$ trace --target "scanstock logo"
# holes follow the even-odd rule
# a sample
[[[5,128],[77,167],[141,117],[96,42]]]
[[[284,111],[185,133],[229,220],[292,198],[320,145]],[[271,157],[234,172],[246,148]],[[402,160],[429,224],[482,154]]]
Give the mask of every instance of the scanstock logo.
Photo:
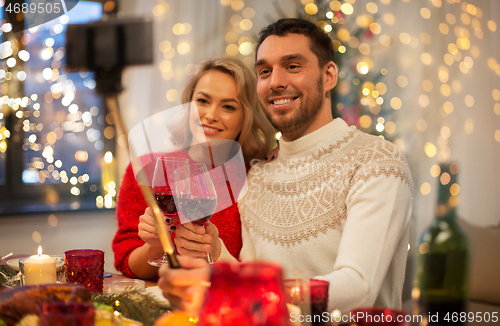
[[[71,10],[78,4],[79,0],[5,0],[3,11],[6,13],[6,21],[12,25],[12,32],[17,32],[35,27],[55,19],[67,13]]]
[[[216,191],[217,199],[216,213],[221,211],[236,203],[247,192],[246,175],[246,169],[241,147],[237,141],[228,139],[215,139],[207,140],[199,116],[195,101],[171,108],[155,114],[143,120],[130,129],[128,136],[132,166],[136,179],[139,184],[151,187],[157,158],[163,156],[183,157],[187,155],[195,161],[206,163]],[[171,175],[166,181],[172,186]],[[181,216],[181,224],[183,220]]]

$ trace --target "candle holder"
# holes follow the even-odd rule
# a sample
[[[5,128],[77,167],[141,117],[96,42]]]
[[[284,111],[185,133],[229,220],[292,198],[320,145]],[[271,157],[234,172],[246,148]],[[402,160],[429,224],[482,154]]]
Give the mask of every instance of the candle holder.
[[[86,326],[94,326],[95,309],[92,304],[80,303],[70,303],[59,302],[55,303],[49,303],[37,308],[37,310],[40,320],[40,326],[67,326],[71,325]]]
[[[327,310],[328,304],[328,296],[329,282],[327,281],[315,279],[309,279],[310,290],[310,294],[312,321],[312,326],[322,326],[328,324],[322,320],[322,314],[329,311]]]
[[[104,252],[100,250],[86,249],[81,249],[77,250],[70,250],[65,252],[65,259],[66,279],[69,284],[74,282],[79,283],[86,287],[90,292],[99,293],[103,292],[104,259]]]
[[[146,290],[145,283],[143,280],[135,279],[131,279],[133,280],[117,280],[110,283],[109,284],[109,288],[108,293],[118,293],[131,291],[146,294]]]
[[[64,281],[65,272],[64,261],[64,256],[60,255],[49,255],[56,260],[56,281],[59,283]],[[18,259],[13,259],[11,264],[11,260],[8,261],[8,265],[14,269],[21,272],[20,277],[20,285],[26,285],[24,267],[24,261],[30,257],[26,257]]]
[[[232,264],[218,263],[213,266],[211,283],[200,318],[200,326],[227,326],[231,325],[250,326],[263,326],[284,325],[288,324],[288,314],[286,306],[286,297],[283,287],[282,270],[278,265],[263,263],[252,263]]]
[[[24,261],[29,257],[26,257],[18,260],[19,270],[21,274],[20,275],[20,284],[22,285],[26,285],[25,276],[24,265]]]
[[[287,299],[287,306],[291,317],[294,316],[298,318],[300,316],[310,316],[311,314],[309,280],[303,272],[295,271],[286,271],[285,273],[284,288]],[[299,323],[303,326],[311,326],[310,322],[306,317],[303,322]]]

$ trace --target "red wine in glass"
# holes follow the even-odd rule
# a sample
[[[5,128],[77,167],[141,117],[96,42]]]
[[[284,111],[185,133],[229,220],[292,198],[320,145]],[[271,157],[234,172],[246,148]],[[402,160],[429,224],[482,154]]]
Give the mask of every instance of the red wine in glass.
[[[215,211],[217,204],[217,198],[199,198],[187,196],[185,197],[181,197],[179,201],[181,213],[186,218],[190,221],[202,226],[205,227],[207,223],[210,219]]]
[[[201,163],[192,163],[174,171],[175,187],[175,199],[182,215],[185,220],[192,222],[205,227],[208,221],[215,212],[217,204],[217,194],[210,175],[205,164]],[[207,259],[210,264],[214,263],[211,254],[207,253]]]
[[[164,214],[164,215],[168,217],[172,217],[176,215],[177,213],[177,208],[175,204],[174,197],[173,193],[170,191],[166,191],[156,190],[156,188],[154,192],[156,200],[156,201],[159,207]]]
[[[166,217],[171,218],[177,215],[177,210],[174,199],[175,190],[172,186],[174,185],[174,178],[173,178],[175,169],[185,166],[189,163],[189,160],[180,158],[165,156],[157,158],[153,177],[151,186],[157,203],[160,209]],[[165,263],[168,263],[167,254],[164,254],[162,257],[148,260],[148,264],[158,267]]]

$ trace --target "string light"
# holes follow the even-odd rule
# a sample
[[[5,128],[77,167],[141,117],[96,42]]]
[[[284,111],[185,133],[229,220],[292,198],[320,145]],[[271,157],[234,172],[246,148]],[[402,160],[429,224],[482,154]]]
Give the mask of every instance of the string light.
[[[16,118],[22,120],[22,130],[25,134],[21,147],[25,151],[29,151],[22,175],[23,182],[39,184],[48,183],[69,183],[74,186],[67,191],[74,196],[81,196],[82,188],[78,185],[91,181],[91,176],[72,162],[88,162],[90,153],[85,150],[75,151],[74,158],[65,154],[62,158],[60,139],[70,143],[75,141],[79,133],[86,133],[88,142],[94,142],[98,149],[100,134],[97,118],[93,119],[100,112],[95,106],[86,110],[78,107],[75,100],[81,89],[77,89],[63,69],[66,48],[58,44],[60,37],[55,36],[64,32],[66,24],[70,22],[69,16],[63,14],[60,18],[37,27],[31,28],[23,33],[25,35],[12,34],[12,25],[7,23],[1,24],[1,33],[6,41],[0,44],[0,59],[5,60],[5,64],[0,70],[0,77],[2,84],[0,105],[10,109]],[[18,82],[25,82],[36,85],[35,89],[51,89],[48,91],[29,94],[23,98],[15,96]],[[0,113],[0,152],[5,153],[8,149],[5,140],[11,136],[4,123],[4,114]],[[47,122],[43,115],[54,102],[68,107],[68,111],[55,110],[53,120]],[[81,71],[80,76],[86,89],[95,89],[95,80],[86,72]],[[60,195],[53,190],[48,192],[44,199],[49,204],[58,204]],[[104,11],[109,12],[114,9],[115,2],[110,0],[104,3]],[[113,207],[116,190],[109,193],[107,206]],[[36,70],[32,67],[24,69],[25,63],[31,64],[34,56],[39,59],[31,65],[37,65]],[[71,166],[71,176],[62,168],[66,165]],[[70,208],[75,210],[81,205],[75,201]],[[185,23],[185,33],[189,33],[191,26]],[[91,191],[94,192],[98,190],[95,185],[90,185]],[[164,11],[168,10],[168,4],[161,5]],[[45,120],[38,120],[41,116]]]
[[[438,58],[427,52],[421,54],[420,60],[424,65],[435,68],[436,75],[423,81],[421,93],[418,98],[419,105],[427,110],[438,110],[443,119],[439,137],[446,140],[456,133],[446,119],[454,114],[453,93],[459,94],[463,88],[459,80],[453,80],[458,72],[469,75],[476,66],[475,62],[481,53],[479,47],[474,44],[474,38],[482,39],[485,33],[496,32],[498,27],[494,20],[486,20],[480,7],[455,1],[448,1],[451,9],[438,24],[438,35],[413,35],[403,30],[395,39],[384,34],[384,24],[391,27],[397,23],[397,17],[386,9],[391,0],[368,2],[365,6],[353,7],[354,1],[332,1],[326,2],[312,1],[302,1],[304,16],[317,24],[332,36],[337,61],[340,67],[337,90],[341,97],[335,106],[349,123],[375,133],[382,133],[386,136],[394,135],[399,128],[392,115],[403,108],[403,99],[394,96],[382,98],[391,82],[384,80],[377,83],[377,87],[368,88],[364,87],[365,82],[390,74],[387,68],[375,66],[370,56],[375,56],[374,49],[381,46],[387,47],[397,42],[414,49],[424,44],[431,45],[444,35],[448,41],[445,54]],[[12,98],[2,99],[2,104],[7,104],[19,119],[25,119],[21,108],[28,106],[33,108],[31,119],[42,111],[45,105],[57,100],[70,109],[76,95],[74,86],[65,83],[59,60],[64,57],[64,49],[58,49],[52,36],[44,40],[44,46],[39,53],[30,53],[25,50],[20,50],[9,40],[0,45],[0,58],[4,59],[8,70],[0,69],[0,78],[7,81],[15,79],[22,81],[34,77],[20,67],[35,55],[48,62],[41,75],[51,85],[50,92],[30,95],[30,103],[12,102]],[[245,62],[251,62],[255,49],[252,32],[255,27],[252,20],[256,11],[241,0],[220,0],[220,5],[231,11],[230,25],[224,35],[226,55],[243,58]],[[164,59],[158,67],[164,80],[170,80],[178,76],[172,67],[172,59],[176,56],[191,53],[191,46],[183,37],[191,32],[192,26],[186,22],[179,22],[173,25],[172,33],[179,39],[163,41],[158,45]],[[62,129],[66,140],[72,139],[70,133],[89,131],[92,119],[84,111],[78,115],[63,117]],[[424,151],[430,158],[438,154],[441,158],[452,154],[447,144],[431,139],[424,147]],[[422,21],[438,19],[435,11],[444,4],[436,0],[419,9],[417,14]],[[155,5],[152,12],[156,17],[165,16],[171,6],[163,0]],[[409,86],[411,76],[389,75],[401,89]],[[468,136],[474,132],[474,119],[467,117],[460,127]],[[500,76],[500,65],[495,58],[487,58],[487,66],[495,74]],[[56,33],[70,21],[64,14],[53,26],[51,31]],[[474,108],[476,94],[467,94],[462,103],[469,108]],[[423,133],[427,128],[428,122],[420,118],[412,125]],[[165,94],[168,101],[178,101],[179,90],[171,89]],[[28,141],[27,148],[40,151],[45,148],[37,143],[40,137],[34,142]],[[427,94],[434,90],[439,91],[444,98],[441,103]],[[58,137],[55,133],[46,138],[52,146],[64,136]],[[115,135],[114,129],[106,128],[103,134],[107,140]],[[87,134],[89,141],[102,143],[93,131]],[[355,58],[354,66],[342,65],[343,58]],[[95,81],[86,78],[84,85],[90,89],[95,89]],[[9,33],[13,26],[5,22],[2,26],[2,33]],[[495,103],[491,114],[500,115],[500,103]],[[6,151],[5,134],[0,139],[0,151]],[[498,102],[500,98],[500,90],[492,90],[493,99]],[[55,160],[54,166],[63,165],[59,159],[48,156]],[[494,139],[498,142],[500,131],[494,131]],[[101,201],[96,199],[96,205],[105,205],[104,196]],[[184,77],[191,70],[186,67],[181,73]],[[346,99],[353,94],[357,95],[351,103]],[[30,37],[25,37],[22,44],[31,42]],[[32,124],[26,124],[27,131],[32,132]],[[378,121],[379,115],[386,118],[384,122]],[[39,28],[32,28],[29,33],[36,33]],[[62,170],[55,174],[62,179]]]

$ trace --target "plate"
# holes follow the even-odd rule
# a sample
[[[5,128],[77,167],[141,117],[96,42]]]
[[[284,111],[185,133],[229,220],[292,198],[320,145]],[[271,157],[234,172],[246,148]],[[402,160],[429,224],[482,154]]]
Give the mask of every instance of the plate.
[[[15,271],[19,271],[19,260],[22,259],[28,258],[29,256],[25,257],[18,258],[12,259],[11,259],[7,261],[8,266],[15,270]],[[56,260],[56,267],[57,271],[60,271],[64,265],[64,256],[60,255],[49,255]]]
[[[161,302],[164,302],[169,303],[169,302],[163,295],[162,290],[158,287],[160,286],[154,286],[146,288],[146,292],[151,295],[156,299]]]

